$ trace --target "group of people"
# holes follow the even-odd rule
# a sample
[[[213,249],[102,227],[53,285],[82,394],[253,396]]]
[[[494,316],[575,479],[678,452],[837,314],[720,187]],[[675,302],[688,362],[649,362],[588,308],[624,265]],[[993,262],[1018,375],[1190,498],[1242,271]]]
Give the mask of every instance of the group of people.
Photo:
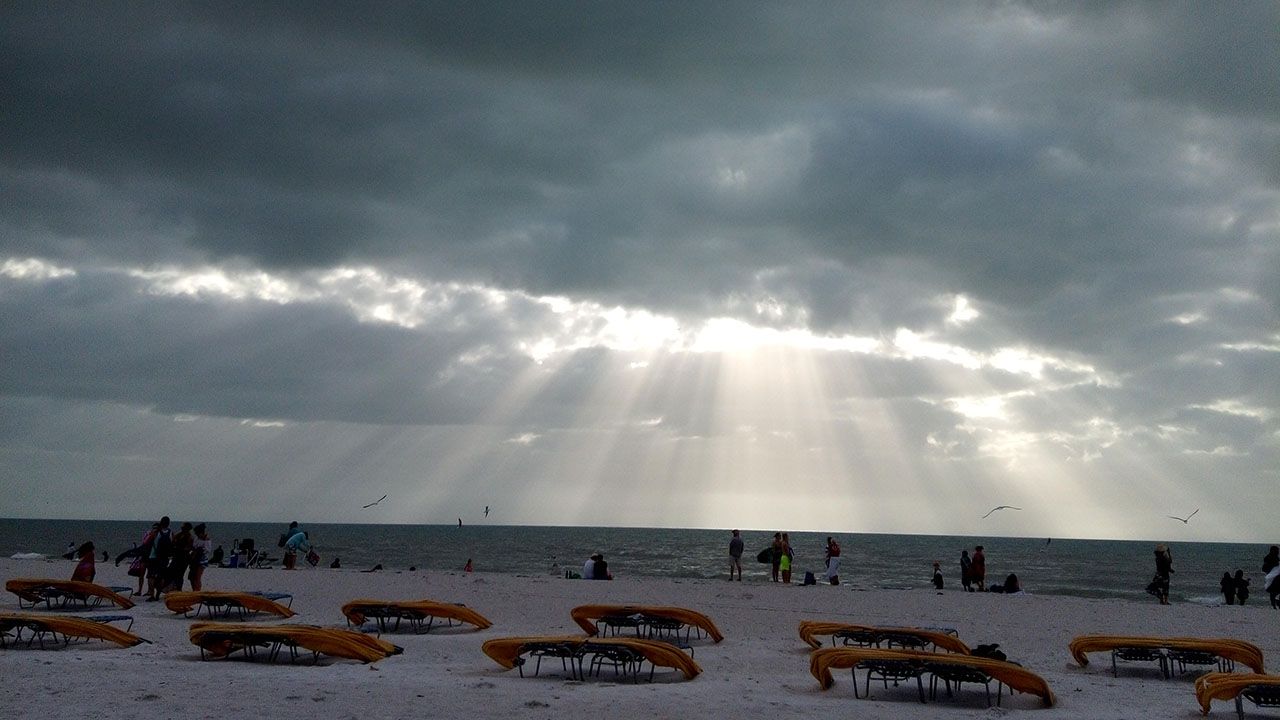
[[[968,550],[962,550],[960,561],[961,583],[963,590],[968,592],[979,591],[986,591],[985,577],[986,571],[984,546],[978,544],[974,549],[973,556],[969,554]]]
[[[1220,586],[1226,605],[1238,604],[1244,605],[1250,593],[1250,579],[1244,577],[1243,570],[1237,569],[1233,577],[1229,570],[1224,573],[1220,582]]]
[[[584,564],[582,574],[582,579],[611,580],[614,578],[608,568],[608,564],[601,553],[597,552],[590,556]],[[470,571],[471,560],[468,560],[467,571]]]
[[[789,534],[785,532],[775,532],[771,545],[759,554],[759,559],[770,564],[772,581],[787,584],[791,582],[794,554],[789,538]],[[832,537],[828,535],[824,551],[825,577],[831,585],[839,585],[840,545]],[[730,580],[742,581],[742,557],[745,547],[739,530],[733,529],[729,545],[730,569]]]
[[[1158,544],[1155,549],[1155,574],[1152,581],[1147,587],[1147,591],[1158,599],[1161,604],[1169,604],[1169,596],[1171,576],[1173,572],[1171,551],[1165,544]],[[1280,609],[1280,546],[1272,545],[1263,560],[1264,587],[1268,594],[1272,608]],[[1245,577],[1243,570],[1237,569],[1234,576],[1228,571],[1224,572],[1219,585],[1226,604],[1231,605],[1235,604],[1244,605],[1250,594],[1250,579]]]
[[[319,561],[318,555],[314,555],[314,548],[310,541],[309,532],[302,529],[297,521],[292,521],[284,533],[282,533],[278,541],[278,546],[284,550],[283,561],[284,568],[288,570],[296,569],[298,556],[301,552],[313,566]]]
[[[118,567],[123,560],[133,558],[127,573],[137,579],[136,595],[142,595],[145,581],[147,600],[155,601],[165,592],[182,589],[185,581],[189,582],[192,590],[202,590],[202,579],[205,568],[214,560],[213,546],[204,523],[182,522],[176,534],[172,531],[170,517],[164,516],[144,533],[140,542],[130,549],[118,554],[115,562]],[[83,574],[84,555],[77,567],[76,574]],[[89,546],[88,559],[92,562],[92,543],[85,543]]]

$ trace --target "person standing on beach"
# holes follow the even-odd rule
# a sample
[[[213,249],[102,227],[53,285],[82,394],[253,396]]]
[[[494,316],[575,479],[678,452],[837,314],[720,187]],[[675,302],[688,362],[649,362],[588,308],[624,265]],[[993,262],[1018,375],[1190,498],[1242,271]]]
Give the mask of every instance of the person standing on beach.
[[[172,551],[172,535],[170,527],[171,522],[169,516],[163,516],[159,522],[156,534],[150,545],[146,570],[146,575],[148,586],[148,601],[157,601],[165,583],[165,574]]]
[[[1220,588],[1225,600],[1225,604],[1230,605],[1234,605],[1236,596],[1235,583],[1229,571],[1223,573],[1223,575],[1220,581]]]
[[[188,522],[183,522],[178,533],[173,538],[173,547],[166,576],[166,580],[163,592],[174,590],[182,591],[185,575],[190,566],[194,547],[194,538],[192,534],[192,524]]]
[[[202,587],[202,577],[205,570],[211,562],[212,548],[212,542],[207,533],[207,529],[205,523],[199,523],[193,529],[194,538],[188,577],[192,591],[200,591]]]
[[[986,590],[985,585],[985,555],[983,546],[977,545],[973,554],[971,565],[971,580],[976,587],[977,591],[982,592]]]
[[[1280,546],[1272,545],[1269,550],[1268,554],[1264,557],[1262,569],[1264,574],[1264,580],[1263,587],[1269,595],[1270,602],[1272,609],[1280,609]]]
[[[939,562],[933,562],[933,571],[932,582],[936,590],[942,590],[944,587],[944,579]]]
[[[973,592],[972,581],[972,562],[967,549],[962,551],[960,560],[961,576],[961,581],[963,590],[969,592]]]
[[[744,542],[741,537],[739,530],[735,529],[732,532],[732,537],[729,544],[730,568],[730,580],[733,581],[735,569],[737,573],[737,580],[742,582],[742,570],[741,559],[744,549]]]
[[[825,556],[826,574],[829,585],[839,585],[839,572],[841,553],[840,545],[829,535],[826,542]]]
[[[792,571],[792,563],[794,556],[793,550],[789,543],[789,534],[784,532],[781,537],[782,543],[782,554],[779,565],[783,584],[790,584]]]
[[[1164,544],[1157,544],[1155,551],[1155,558],[1156,572],[1151,586],[1153,593],[1160,601],[1161,605],[1169,605],[1170,576],[1173,572],[1171,554],[1170,550]]]
[[[781,532],[775,532],[773,540],[771,544],[771,578],[773,582],[780,582],[780,569],[783,552],[783,546]]]

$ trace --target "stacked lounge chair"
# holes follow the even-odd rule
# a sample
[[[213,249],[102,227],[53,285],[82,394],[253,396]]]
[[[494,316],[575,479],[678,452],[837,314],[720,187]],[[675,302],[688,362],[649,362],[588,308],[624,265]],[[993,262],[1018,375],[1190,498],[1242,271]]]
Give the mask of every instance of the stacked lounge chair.
[[[676,633],[682,628],[686,628],[686,640],[688,636],[687,628],[695,628],[700,632],[704,632],[716,643],[722,641],[724,636],[712,620],[700,612],[680,607],[640,605],[584,605],[573,608],[570,614],[574,621],[591,637],[600,633],[602,623],[606,627],[622,624],[636,629],[638,635],[647,628],[650,639]]]
[[[967,655],[972,653],[970,648],[955,636],[943,630],[931,628],[874,626],[805,620],[799,622],[799,637],[815,650],[823,645],[816,637],[831,635],[833,647],[839,639],[847,645],[860,645],[866,647],[879,647],[883,644],[888,650],[896,646],[906,649],[924,648],[930,646],[950,652]]]
[[[1247,699],[1260,707],[1280,707],[1280,675],[1271,675],[1256,673],[1230,673],[1210,672],[1197,678],[1195,684],[1195,692],[1203,713],[1209,714],[1211,700],[1225,700],[1234,699],[1238,717],[1243,720],[1243,700]]]
[[[810,671],[825,691],[835,685],[831,669],[855,669],[862,667],[868,671],[867,692],[873,675],[886,681],[916,680],[921,702],[926,701],[921,677],[928,672],[949,682],[988,682],[992,679],[1013,690],[1038,696],[1047,708],[1054,704],[1054,696],[1047,683],[1038,675],[1014,663],[969,655],[950,653],[934,653],[905,650],[887,650],[872,648],[837,647],[814,650],[810,655]],[[854,687],[857,696],[857,681],[855,676]]]
[[[31,632],[27,642],[28,647],[37,642],[41,648],[45,648],[45,638],[63,645],[69,644],[72,638],[96,639],[126,647],[132,647],[149,641],[105,622],[84,618],[44,614],[12,613],[0,613],[0,647],[8,647],[11,632],[13,642],[20,642],[24,631]]]
[[[259,649],[265,649],[267,661],[276,661],[282,649],[288,648],[291,661],[299,657],[299,648],[313,653],[313,663],[321,654],[368,663],[402,653],[402,648],[362,633],[344,629],[292,624],[270,625],[202,622],[193,624],[189,631],[189,640],[201,649],[201,659],[228,657],[240,651],[249,659],[256,659]]]
[[[381,633],[388,631],[388,622],[395,621],[390,630],[398,630],[402,620],[407,620],[413,632],[430,632],[435,619],[444,619],[450,626],[455,621],[472,625],[479,629],[486,629],[493,623],[478,612],[463,605],[426,600],[393,601],[366,599],[357,599],[343,605],[342,612],[349,624],[358,627],[368,619],[375,620]]]
[[[210,618],[216,613],[228,618],[234,610],[243,621],[247,613],[267,612],[285,619],[296,615],[291,609],[272,600],[259,593],[224,591],[175,591],[165,594],[164,599],[166,607],[173,612],[191,616],[198,616],[202,607]]]
[[[687,679],[694,679],[702,670],[688,655],[670,643],[636,638],[586,638],[579,636],[530,636],[492,639],[484,643],[482,648],[486,655],[506,669],[517,667],[522,675],[527,656],[537,658],[539,667],[543,657],[555,657],[561,659],[562,665],[574,679],[584,679],[589,674],[597,674],[604,665],[612,666],[616,674],[638,679],[641,662],[646,661],[652,665],[650,680],[656,667],[668,667],[679,671]],[[587,670],[583,670],[583,663],[588,663]]]
[[[1112,671],[1115,676],[1117,659],[1159,662],[1162,676],[1169,677],[1174,662],[1184,664],[1210,662],[1225,670],[1237,663],[1245,664],[1256,673],[1264,673],[1263,655],[1258,647],[1249,642],[1228,638],[1204,638],[1092,635],[1075,637],[1069,644],[1069,651],[1082,668],[1088,665],[1087,652],[1110,652],[1112,657]]]
[[[17,595],[20,608],[33,608],[43,603],[47,609],[63,608],[95,608],[108,601],[123,609],[128,609],[134,606],[133,601],[108,587],[89,582],[40,578],[17,578],[6,581],[6,590]]]

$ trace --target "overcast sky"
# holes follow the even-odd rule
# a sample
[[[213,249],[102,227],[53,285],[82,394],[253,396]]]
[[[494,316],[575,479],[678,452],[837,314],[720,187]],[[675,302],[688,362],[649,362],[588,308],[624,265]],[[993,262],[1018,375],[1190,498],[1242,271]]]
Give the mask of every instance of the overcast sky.
[[[670,526],[1275,542],[1280,468],[1280,3],[624,3],[470,2],[454,3],[6,3],[0,44],[0,516],[364,522]]]

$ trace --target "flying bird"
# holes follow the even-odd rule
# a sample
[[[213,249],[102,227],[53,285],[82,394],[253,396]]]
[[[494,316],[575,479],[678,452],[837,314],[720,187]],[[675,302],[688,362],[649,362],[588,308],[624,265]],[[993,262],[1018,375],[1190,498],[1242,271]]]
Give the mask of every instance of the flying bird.
[[[484,509],[484,517],[488,518],[487,517],[490,511],[490,507],[486,505]]]
[[[366,509],[374,506],[379,504],[383,500],[388,496],[384,494],[383,496],[376,501],[362,506],[362,509]]]
[[[981,519],[984,519],[996,512],[1003,509],[1020,510],[1023,508],[1007,505],[1001,505],[994,508],[984,515]]]
[[[1184,523],[1184,524],[1188,524],[1191,517],[1198,513],[1199,509],[1197,509],[1185,518],[1170,515],[1166,517],[1173,519],[1178,520]]]

